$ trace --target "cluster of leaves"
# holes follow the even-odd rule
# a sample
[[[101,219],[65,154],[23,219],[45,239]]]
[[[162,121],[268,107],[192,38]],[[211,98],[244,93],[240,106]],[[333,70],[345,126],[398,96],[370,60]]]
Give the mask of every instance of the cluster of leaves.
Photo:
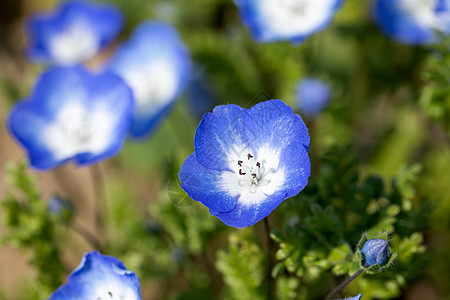
[[[448,131],[450,128],[450,92],[449,88],[450,80],[450,37],[444,38],[443,36],[443,42],[434,44],[432,48],[430,49],[431,53],[426,61],[424,70],[422,73],[422,78],[425,83],[425,85],[421,92],[420,103],[430,117],[443,123]]]
[[[30,257],[30,264],[37,270],[38,295],[41,300],[47,296],[61,284],[65,270],[60,258],[60,252],[58,246],[55,228],[56,221],[49,212],[47,204],[42,198],[36,186],[34,181],[27,173],[27,167],[25,162],[16,165],[9,163],[7,167],[6,178],[10,188],[4,199],[0,200],[0,206],[2,210],[2,220],[3,224],[6,229],[1,241],[4,244],[8,244],[25,252],[27,257]]]
[[[280,225],[284,226],[283,230],[273,230],[271,236],[279,246],[276,255],[278,262],[272,271],[272,276],[277,282],[279,299],[319,299],[324,296],[324,292],[337,285],[343,276],[355,273],[360,267],[362,257],[357,248],[353,250],[363,234],[362,240],[368,237],[374,238],[383,233],[386,240],[389,236],[391,252],[391,259],[385,267],[396,268],[379,273],[378,268],[370,268],[356,282],[350,289],[355,293],[359,291],[364,295],[364,299],[390,299],[400,295],[407,282],[417,277],[425,262],[418,254],[425,252],[422,234],[418,231],[423,230],[431,209],[427,204],[413,205],[413,201],[417,200],[414,186],[417,175],[420,169],[418,166],[402,169],[392,182],[389,188],[385,188],[383,181],[380,177],[369,175],[361,178],[357,163],[348,149],[332,149],[325,156],[318,174],[301,195],[290,199],[280,209]],[[246,277],[247,270],[239,266],[240,260],[236,259],[231,267],[220,269],[225,278],[232,277],[236,280]],[[227,285],[230,294],[238,293],[243,282]],[[244,247],[243,253],[256,245],[246,246],[241,242],[239,247]],[[257,291],[250,298],[259,299],[260,295]],[[232,256],[235,249],[231,245],[228,255]],[[219,260],[219,265],[232,262]],[[241,297],[231,299],[249,299]],[[224,260],[223,255],[218,258]]]

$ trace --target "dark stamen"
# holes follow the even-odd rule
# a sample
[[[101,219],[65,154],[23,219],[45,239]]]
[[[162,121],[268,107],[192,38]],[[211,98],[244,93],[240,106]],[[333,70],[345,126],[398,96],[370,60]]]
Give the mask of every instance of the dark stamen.
[[[253,178],[256,178],[256,174],[254,173],[251,174]]]
[[[246,173],[243,173],[241,168],[240,170],[239,168],[239,175],[246,175]]]
[[[113,296],[111,292],[108,292],[109,295],[112,299],[112,295]]]
[[[260,162],[257,162],[256,165],[259,169],[260,167]]]
[[[246,155],[248,156],[248,160],[251,160],[249,159],[254,157],[250,154]]]
[[[238,163],[238,165],[242,167],[242,165],[243,161],[241,160],[239,160]]]

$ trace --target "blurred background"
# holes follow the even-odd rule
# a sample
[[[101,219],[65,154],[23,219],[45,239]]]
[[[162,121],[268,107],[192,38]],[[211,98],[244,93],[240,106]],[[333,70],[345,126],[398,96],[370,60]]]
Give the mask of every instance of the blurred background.
[[[266,242],[262,224],[256,224],[252,230],[228,228],[214,217],[200,204],[189,199],[180,188],[177,175],[183,161],[193,150],[194,132],[203,114],[217,105],[232,103],[247,107],[268,99],[282,99],[304,118],[311,137],[312,187],[293,199],[312,199],[315,192],[325,198],[312,200],[325,207],[324,199],[339,208],[346,199],[345,189],[333,196],[313,189],[335,189],[337,185],[356,187],[350,199],[361,197],[363,184],[377,185],[371,181],[384,182],[377,195],[371,195],[362,209],[347,205],[349,216],[336,215],[339,220],[350,220],[342,234],[351,251],[363,230],[378,226],[382,230],[391,230],[398,234],[397,249],[401,261],[374,279],[369,275],[349,287],[346,294],[364,293],[362,299],[450,299],[450,138],[449,53],[448,40],[441,45],[413,46],[401,45],[387,38],[371,20],[371,1],[346,0],[329,27],[296,46],[288,42],[255,43],[240,19],[238,9],[231,0],[111,0],[125,15],[125,27],[117,41],[87,63],[94,67],[109,56],[121,40],[128,38],[134,27],[144,20],[155,19],[167,21],[176,27],[190,51],[195,67],[191,82],[168,116],[149,138],[141,142],[128,141],[119,155],[97,166],[104,182],[99,191],[98,179],[90,168],[77,168],[70,164],[45,173],[29,169],[22,173],[34,178],[44,203],[56,194],[71,201],[75,213],[70,222],[56,220],[51,245],[57,246],[63,270],[56,282],[44,278],[35,262],[39,239],[31,237],[26,247],[10,236],[0,247],[0,299],[44,299],[50,289],[65,281],[67,274],[77,266],[83,254],[93,248],[86,235],[100,241],[110,255],[115,255],[140,276],[143,299],[264,299],[254,283],[244,281],[254,275],[243,275],[231,273],[246,267],[235,265],[234,261],[252,260],[248,264],[263,265]],[[23,24],[25,18],[35,12],[53,9],[58,0],[1,0],[0,9],[0,165],[5,168],[26,158],[24,152],[8,133],[5,125],[11,105],[30,94],[36,77],[46,66],[29,63],[24,55],[26,40]],[[342,280],[347,271],[340,273],[333,269],[333,261],[325,266],[316,263],[317,274],[297,273],[288,267],[280,273],[284,279],[278,283],[279,299],[321,299],[323,292]],[[299,80],[308,76],[322,79],[331,87],[332,97],[329,106],[316,116],[308,118],[298,109],[296,89]],[[281,230],[293,222],[287,204],[271,214],[271,227]],[[8,171],[0,172],[0,197],[9,196]],[[95,222],[101,195],[106,229],[99,230]],[[402,196],[398,203],[399,212],[390,215],[383,210],[391,205],[396,191]],[[31,214],[28,225],[41,224],[42,220]],[[322,237],[334,243],[333,233],[325,230]],[[0,227],[0,236],[7,237],[9,228]],[[358,209],[368,216],[366,221],[358,219]],[[307,250],[299,260],[307,267]],[[254,281],[260,283],[264,280],[255,275]],[[14,235],[19,238],[22,233],[18,228]],[[275,239],[277,243],[289,243],[282,239]],[[45,266],[51,271],[53,261]]]

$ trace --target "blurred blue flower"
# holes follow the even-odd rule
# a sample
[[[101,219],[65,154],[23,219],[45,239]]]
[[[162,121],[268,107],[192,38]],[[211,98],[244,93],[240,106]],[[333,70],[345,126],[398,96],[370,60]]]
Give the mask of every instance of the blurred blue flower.
[[[122,147],[128,132],[134,107],[133,97],[130,88],[117,76],[109,72],[98,74],[92,74],[78,66],[76,67],[51,67],[41,75],[32,93],[29,98],[16,104],[10,113],[8,127],[13,136],[23,145],[27,152],[32,166],[39,169],[50,169],[72,159],[79,165],[92,164],[117,154]]]
[[[343,299],[344,300],[360,300],[361,298],[361,293],[357,295],[357,296],[349,298]]]
[[[389,248],[387,240],[381,239],[371,239],[364,243],[361,252],[363,256],[364,262],[364,266],[367,267],[377,264],[381,266],[387,263],[390,256]]]
[[[289,40],[293,42],[301,42],[306,38],[311,35],[326,28],[343,2],[343,0],[243,0],[234,0],[240,11],[241,17],[243,21],[249,28],[255,40],[261,42],[269,42],[281,40]]]
[[[331,98],[331,90],[329,86],[323,81],[312,78],[304,78],[298,83],[297,88],[297,106],[306,116],[310,117],[314,117],[320,113],[328,104]]]
[[[79,0],[71,0],[62,2],[60,6],[54,11],[32,15],[26,22],[26,30],[29,37],[27,53],[30,60],[37,62],[55,63],[61,65],[73,64],[85,61],[93,57],[105,46],[112,42],[119,34],[123,26],[123,19],[122,15],[118,9],[112,5]]]
[[[119,48],[107,67],[123,78],[132,89],[136,100],[136,108],[130,132],[131,136],[138,138],[146,137],[166,115],[179,95],[190,79],[191,67],[190,55],[175,29],[163,22],[146,22],[137,27],[130,40]]]
[[[249,110],[236,105],[225,105],[216,107],[212,113],[205,114],[197,129],[194,142],[195,150],[183,163],[179,175],[181,186],[191,198],[202,203],[209,208],[211,214],[218,217],[227,225],[240,228],[252,225],[270,214],[285,199],[296,195],[306,186],[310,172],[310,164],[308,153],[310,138],[306,127],[301,118],[293,113],[292,109],[280,100],[271,100],[257,104]]]
[[[48,210],[50,214],[64,221],[69,221],[72,217],[74,212],[74,208],[71,202],[68,200],[64,198],[57,195],[54,195],[50,197],[48,204]]]
[[[139,279],[135,273],[126,269],[125,265],[121,261],[116,258],[111,256],[103,255],[96,251],[93,251],[85,254],[80,264],[70,275],[67,283],[63,285],[50,296],[49,300],[68,300],[91,299],[120,299],[141,300]]]
[[[201,66],[196,66],[194,74],[191,79],[187,87],[187,98],[188,108],[193,114],[193,115],[199,119],[206,113],[212,110],[216,106],[216,102],[213,94],[210,87],[211,85],[208,79],[207,75]]]
[[[450,0],[434,0],[428,1],[406,0],[376,0],[374,4],[373,11],[374,19],[383,32],[391,38],[401,43],[415,45],[428,44],[436,40],[435,30],[440,31],[447,35],[450,33]]]

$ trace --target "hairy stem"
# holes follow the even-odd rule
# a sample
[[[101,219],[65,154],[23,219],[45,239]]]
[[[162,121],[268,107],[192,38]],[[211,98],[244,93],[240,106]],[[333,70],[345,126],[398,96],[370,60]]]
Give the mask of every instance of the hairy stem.
[[[351,282],[360,275],[363,271],[364,270],[360,268],[357,272],[355,272],[352,276],[348,278],[338,286],[335,288],[329,293],[327,295],[324,300],[328,300],[332,297],[339,293]]]

